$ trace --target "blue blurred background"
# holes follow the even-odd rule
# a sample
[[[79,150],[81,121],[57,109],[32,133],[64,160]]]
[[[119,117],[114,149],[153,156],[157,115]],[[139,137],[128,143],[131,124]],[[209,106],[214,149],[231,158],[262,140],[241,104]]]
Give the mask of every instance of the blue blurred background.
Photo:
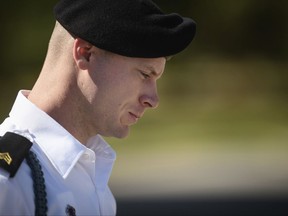
[[[110,186],[118,202],[118,215],[288,215],[288,101],[288,69],[288,1],[284,0],[266,1],[254,0],[229,1],[225,0],[154,0],[166,12],[176,12],[193,18],[197,23],[197,35],[191,46],[168,62],[164,76],[159,81],[160,106],[157,110],[149,111],[143,119],[132,128],[130,137],[122,140],[107,138],[117,153],[117,159],[110,182]],[[0,37],[1,41],[0,63],[1,67],[0,104],[0,114],[1,122],[7,116],[19,89],[31,89],[40,71],[45,56],[50,35],[55,22],[52,12],[52,8],[56,1],[42,1],[28,0],[3,2],[0,9],[1,31]]]

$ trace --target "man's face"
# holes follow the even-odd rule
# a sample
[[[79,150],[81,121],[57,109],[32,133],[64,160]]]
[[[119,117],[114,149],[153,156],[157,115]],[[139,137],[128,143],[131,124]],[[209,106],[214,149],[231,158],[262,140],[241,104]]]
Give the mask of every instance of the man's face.
[[[91,132],[106,136],[110,136],[122,138],[128,135],[130,126],[136,123],[143,115],[147,108],[156,108],[159,101],[156,82],[161,76],[164,70],[166,59],[164,58],[134,58],[126,57],[106,52],[101,54],[92,54],[90,60],[88,72],[91,78],[84,93],[89,105],[86,110],[88,122]]]

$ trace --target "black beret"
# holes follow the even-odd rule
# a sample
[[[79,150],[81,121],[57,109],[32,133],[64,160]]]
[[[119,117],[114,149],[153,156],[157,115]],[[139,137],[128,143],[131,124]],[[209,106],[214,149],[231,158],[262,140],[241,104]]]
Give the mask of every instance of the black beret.
[[[54,12],[56,20],[71,34],[84,40],[99,48],[121,55],[132,57],[137,57],[150,58],[172,56],[186,48],[192,40],[195,34],[196,28],[195,22],[192,19],[183,17],[175,13],[165,14],[156,4],[149,0],[61,0],[54,6]]]

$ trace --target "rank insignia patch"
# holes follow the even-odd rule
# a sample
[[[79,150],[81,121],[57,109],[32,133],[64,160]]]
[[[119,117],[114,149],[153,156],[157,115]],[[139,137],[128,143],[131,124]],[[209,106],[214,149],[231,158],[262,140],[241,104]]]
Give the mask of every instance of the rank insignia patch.
[[[4,136],[0,138],[0,167],[9,172],[10,173],[10,177],[14,177],[18,169],[28,153],[32,145],[32,143],[26,138],[20,135],[11,132],[7,132]]]
[[[12,159],[9,153],[8,152],[2,153],[0,151],[0,160],[4,160],[8,165],[10,165],[12,161]]]

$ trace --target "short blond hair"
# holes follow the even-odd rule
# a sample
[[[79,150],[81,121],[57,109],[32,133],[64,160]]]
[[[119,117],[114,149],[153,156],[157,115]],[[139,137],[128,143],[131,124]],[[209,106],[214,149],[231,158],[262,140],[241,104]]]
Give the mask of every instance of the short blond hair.
[[[48,56],[54,59],[58,59],[59,58],[63,55],[67,53],[68,50],[68,53],[70,48],[70,50],[72,55],[72,50],[74,39],[72,35],[63,27],[62,27],[60,23],[56,21],[55,26],[50,39],[48,48],[48,52],[47,56]]]

